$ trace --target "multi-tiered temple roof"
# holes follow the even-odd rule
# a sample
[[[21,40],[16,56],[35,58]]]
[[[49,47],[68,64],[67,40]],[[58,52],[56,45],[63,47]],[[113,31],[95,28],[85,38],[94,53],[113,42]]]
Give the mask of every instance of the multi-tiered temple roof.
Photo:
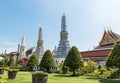
[[[105,30],[102,38],[98,46],[94,48],[97,49],[103,49],[107,48],[105,49],[109,48],[108,49],[112,48],[115,41],[119,39],[120,39],[120,35],[119,35],[115,33],[111,30],[105,31],[107,30]]]
[[[102,38],[101,41],[100,41],[98,46],[96,46],[93,50],[81,52],[81,54],[83,58],[84,61],[88,60],[88,58],[98,63],[103,62],[105,63],[106,59],[107,59],[108,55],[113,47],[115,41],[119,39],[120,39],[120,35],[119,35],[111,30],[106,30],[108,31],[105,30]]]

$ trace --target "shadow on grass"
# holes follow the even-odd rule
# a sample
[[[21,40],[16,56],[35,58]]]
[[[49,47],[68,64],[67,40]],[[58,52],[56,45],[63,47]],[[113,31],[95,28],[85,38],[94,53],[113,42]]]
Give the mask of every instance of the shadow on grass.
[[[76,75],[77,76],[75,76],[64,74],[57,74],[53,76],[56,77],[80,77]]]
[[[70,75],[62,74],[58,74],[54,75],[54,77],[72,77]]]
[[[120,79],[100,79],[99,82],[102,83],[120,83]]]
[[[88,79],[95,80],[99,80],[100,83],[120,83],[120,79],[113,79],[103,78],[99,78],[95,77],[97,78],[93,77],[95,78],[92,77],[90,78],[85,78]]]

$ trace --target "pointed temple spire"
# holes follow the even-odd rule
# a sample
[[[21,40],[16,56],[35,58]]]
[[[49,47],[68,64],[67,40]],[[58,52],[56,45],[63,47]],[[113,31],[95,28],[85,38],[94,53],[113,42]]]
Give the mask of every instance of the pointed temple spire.
[[[36,51],[38,59],[41,60],[43,56],[44,53],[44,49],[43,44],[44,43],[43,38],[43,31],[41,26],[39,29],[38,37],[37,46],[37,50]]]
[[[56,50],[57,51],[53,53],[56,53],[54,54],[56,62],[59,63],[61,63],[63,60],[64,62],[64,60],[67,55],[68,51],[69,51],[70,47],[68,39],[68,32],[66,26],[66,17],[64,13],[61,19],[61,26],[60,39],[59,43],[57,48],[55,48]]]
[[[67,31],[66,24],[66,18],[65,13],[64,13],[61,20],[61,31]]]
[[[21,58],[25,57],[26,56],[25,51],[25,36],[23,36],[22,39],[20,49],[20,54]]]
[[[18,53],[20,53],[20,44],[18,44]]]
[[[39,29],[38,40],[43,40],[43,31],[41,26]]]
[[[25,46],[25,36],[23,36],[22,39],[21,46]]]

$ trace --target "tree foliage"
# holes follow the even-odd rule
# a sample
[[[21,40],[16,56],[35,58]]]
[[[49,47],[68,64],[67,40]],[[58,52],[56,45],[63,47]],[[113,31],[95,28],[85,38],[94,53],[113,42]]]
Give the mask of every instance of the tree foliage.
[[[59,63],[61,64],[57,64],[57,67],[58,73],[62,73],[63,62]]]
[[[107,61],[106,62],[106,66],[109,67],[115,67],[120,68],[120,40],[117,40],[114,44],[114,46],[108,57]]]
[[[15,64],[13,57],[10,57],[10,60],[8,62],[8,66],[14,66]]]
[[[8,57],[6,55],[2,54],[0,54],[0,57],[4,58],[4,59],[0,61],[0,65],[7,65],[8,63]]]
[[[75,74],[76,69],[78,69],[78,68],[83,66],[83,61],[81,57],[81,55],[77,48],[74,46],[70,49],[70,50],[64,62],[64,66],[70,67],[68,68],[73,72],[73,76],[77,74]]]
[[[55,67],[56,65],[55,60],[54,62],[54,58],[50,50],[48,50],[45,52],[40,64],[40,67],[42,67],[46,68],[49,73],[50,66],[51,67]]]
[[[28,70],[32,71],[33,69],[33,67],[38,66],[39,66],[39,61],[36,55],[37,54],[33,54],[30,58],[26,65],[28,69]]]
[[[84,66],[84,70],[82,70],[86,73],[90,73],[94,72],[94,71],[96,68],[96,63],[93,61],[89,59],[88,58],[88,62],[87,65]]]

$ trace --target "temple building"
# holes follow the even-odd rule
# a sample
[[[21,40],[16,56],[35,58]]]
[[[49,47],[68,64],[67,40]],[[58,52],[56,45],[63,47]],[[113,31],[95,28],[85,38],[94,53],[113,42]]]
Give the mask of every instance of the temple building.
[[[94,49],[89,51],[85,51],[81,52],[82,57],[85,63],[87,63],[88,58],[89,59],[94,61],[97,62],[98,65],[104,66],[106,62],[106,60],[108,56],[108,55],[111,51],[113,47],[115,41],[119,39],[120,39],[120,35],[119,35],[111,30],[106,30],[108,31],[104,30],[104,33],[102,38],[100,42],[99,41],[99,45],[94,48]]]
[[[30,57],[32,54],[36,53],[36,46],[29,48],[26,52],[26,56]]]
[[[67,54],[70,49],[70,47],[68,39],[68,33],[66,25],[66,18],[65,13],[62,17],[61,22],[61,26],[60,39],[59,44],[57,48],[55,46],[54,53],[53,52],[55,59],[57,63],[62,63],[60,62],[64,61],[65,58]]]
[[[31,57],[31,55],[35,53],[36,54],[37,54],[38,59],[41,60],[44,54],[44,50],[43,43],[44,43],[43,38],[43,30],[40,26],[38,36],[37,47],[35,46],[30,48],[26,51],[26,55],[27,57]]]
[[[38,36],[38,40],[37,44],[36,53],[39,60],[41,60],[44,54],[44,50],[43,45],[44,41],[43,43],[43,31],[41,27],[40,27]]]

